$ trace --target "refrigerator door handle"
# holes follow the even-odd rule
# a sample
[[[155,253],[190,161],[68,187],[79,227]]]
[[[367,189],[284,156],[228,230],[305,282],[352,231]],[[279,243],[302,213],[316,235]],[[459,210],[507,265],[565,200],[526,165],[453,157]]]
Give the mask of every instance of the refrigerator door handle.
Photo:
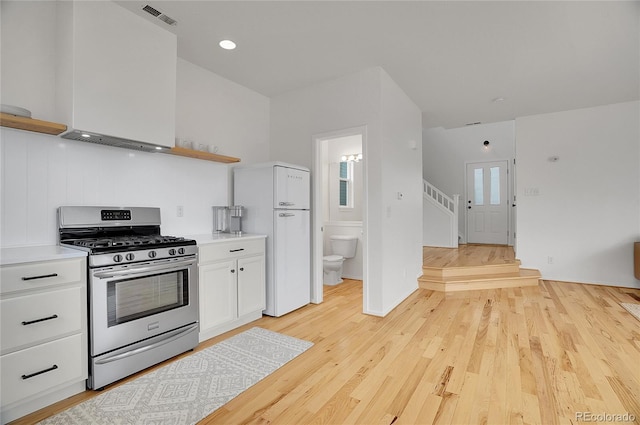
[[[279,202],[279,206],[294,206],[295,204],[296,203],[290,202]]]
[[[292,213],[291,213],[281,213],[280,212],[279,217],[291,217],[296,215]]]

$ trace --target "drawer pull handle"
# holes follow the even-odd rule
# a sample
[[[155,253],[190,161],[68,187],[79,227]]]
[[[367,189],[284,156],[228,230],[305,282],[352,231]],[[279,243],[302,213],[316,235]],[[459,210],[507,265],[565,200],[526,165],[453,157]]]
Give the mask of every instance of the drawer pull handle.
[[[242,267],[238,270],[243,271],[244,271],[244,268]]]
[[[237,249],[229,250],[229,252],[237,252],[244,251],[244,248],[239,248],[241,249]]]
[[[58,367],[55,363],[53,366],[47,369],[30,374],[21,376],[23,380],[25,380],[39,375],[42,374],[58,369]]]
[[[59,276],[58,275],[57,273],[53,273],[51,274],[36,276],[26,277],[22,277],[22,280],[25,281],[40,279],[55,277]]]
[[[47,317],[30,321],[22,321],[22,325],[29,325],[41,322],[58,318],[58,316],[59,315],[55,314],[54,315]]]

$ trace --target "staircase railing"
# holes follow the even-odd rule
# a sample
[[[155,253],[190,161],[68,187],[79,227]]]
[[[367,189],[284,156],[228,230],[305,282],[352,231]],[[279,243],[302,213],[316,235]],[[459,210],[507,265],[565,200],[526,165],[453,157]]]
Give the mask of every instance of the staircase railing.
[[[446,240],[438,239],[436,243],[430,242],[427,232],[425,234],[425,244],[440,246],[454,247],[458,247],[458,227],[459,205],[459,199],[460,195],[456,194],[450,197],[425,180],[423,180],[423,186],[424,198],[442,210],[449,217],[447,225],[448,229]],[[425,216],[425,220],[430,219]],[[423,214],[427,214],[426,210]]]

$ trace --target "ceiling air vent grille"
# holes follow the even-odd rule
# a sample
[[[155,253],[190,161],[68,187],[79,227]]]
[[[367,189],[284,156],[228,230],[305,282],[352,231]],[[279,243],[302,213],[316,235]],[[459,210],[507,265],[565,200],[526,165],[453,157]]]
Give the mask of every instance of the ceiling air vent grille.
[[[145,6],[141,9],[152,15],[155,17],[157,17],[162,13],[149,5],[147,5]]]
[[[141,9],[148,13],[169,25],[173,26],[177,25],[177,21],[170,17],[164,14],[158,10],[149,5],[146,5]]]
[[[177,23],[177,21],[171,18],[166,15],[163,14],[158,17],[158,18],[169,25],[176,25]]]

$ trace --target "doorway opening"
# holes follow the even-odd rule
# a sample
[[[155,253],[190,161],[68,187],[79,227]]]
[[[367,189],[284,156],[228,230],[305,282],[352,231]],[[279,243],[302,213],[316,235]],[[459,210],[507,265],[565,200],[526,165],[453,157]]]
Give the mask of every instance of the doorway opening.
[[[366,272],[367,268],[366,259],[367,246],[366,241],[366,138],[365,127],[358,127],[314,136],[313,182],[312,223],[313,246],[312,251],[312,287],[311,300],[315,303],[322,303],[326,279],[330,290],[330,284],[341,285],[338,281],[342,278],[349,280],[361,280],[363,285],[363,298],[367,295]],[[331,241],[332,237],[354,239],[356,244],[353,256],[342,261],[339,279],[333,280],[324,273],[324,257],[334,254]]]

